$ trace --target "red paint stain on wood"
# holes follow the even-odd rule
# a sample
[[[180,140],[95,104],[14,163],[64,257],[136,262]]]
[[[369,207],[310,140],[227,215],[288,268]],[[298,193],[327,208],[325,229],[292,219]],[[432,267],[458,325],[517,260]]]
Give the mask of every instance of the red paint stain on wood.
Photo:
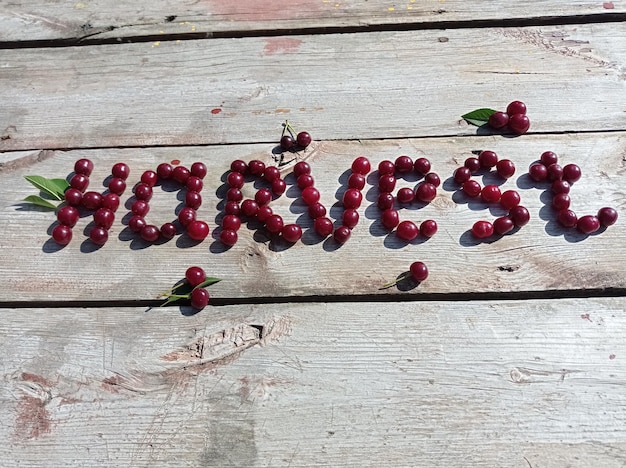
[[[609,357],[610,360],[614,360],[616,357],[616,355],[615,354],[611,354]]]
[[[603,4],[603,8],[606,9],[614,9],[615,7],[613,2],[604,2]]]
[[[35,374],[29,373],[22,373],[21,378],[24,382],[25,381],[36,383],[44,387],[50,387],[54,386],[54,382],[51,381],[41,376]]]
[[[263,55],[270,55],[283,54],[294,53],[298,51],[303,41],[299,39],[295,38],[287,37],[275,37],[271,38],[265,38],[265,45],[263,51]]]
[[[216,115],[222,112],[222,109],[220,108],[215,108],[211,110],[211,114]]]
[[[177,159],[175,159],[171,161],[171,164],[174,165],[179,165],[181,161]]]
[[[112,393],[119,393],[119,389],[121,384],[121,380],[119,376],[115,375],[102,380],[102,387],[106,390]]]
[[[590,315],[590,314],[586,313],[588,314],[581,314],[581,319],[586,320],[590,322],[591,322]]]
[[[50,415],[45,406],[45,402],[39,398],[29,395],[25,395],[20,398],[17,407],[17,417],[15,423],[15,427],[14,434],[16,438],[23,439],[34,439],[51,432],[51,422]]]
[[[204,4],[213,16],[224,16],[223,20],[228,21],[247,21],[251,22],[285,20],[291,20],[301,18],[311,19],[320,16],[320,12],[323,7],[323,2],[312,2],[309,0],[286,0],[279,2],[272,0],[255,0],[250,2],[230,0],[201,0],[197,3]]]

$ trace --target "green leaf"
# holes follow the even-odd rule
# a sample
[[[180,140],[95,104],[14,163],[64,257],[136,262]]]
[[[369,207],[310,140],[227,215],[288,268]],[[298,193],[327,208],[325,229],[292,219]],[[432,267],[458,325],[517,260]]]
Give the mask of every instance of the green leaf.
[[[487,124],[490,116],[497,111],[489,108],[481,108],[472,111],[461,116],[464,120],[470,124],[477,126],[481,126]]]
[[[221,279],[219,278],[211,277],[207,277],[204,282],[203,282],[195,287],[198,288],[202,288],[207,287],[211,285],[221,281]]]
[[[25,198],[24,201],[38,206],[44,207],[49,209],[56,210],[57,206],[39,196],[33,195],[32,195]]]
[[[25,179],[37,188],[42,192],[60,201],[64,200],[64,192],[70,185],[63,179],[49,179],[41,176],[33,175],[31,176],[25,176]]]

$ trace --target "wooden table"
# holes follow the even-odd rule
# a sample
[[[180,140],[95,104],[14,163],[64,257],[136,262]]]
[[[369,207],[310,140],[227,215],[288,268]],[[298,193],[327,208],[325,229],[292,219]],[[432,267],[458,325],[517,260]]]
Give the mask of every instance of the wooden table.
[[[12,1],[0,10],[0,230],[2,388],[0,398],[3,466],[273,466],[626,467],[626,237],[623,225],[626,191],[626,2],[543,0],[516,2],[466,0],[234,2],[230,0],[131,3],[102,0],[75,2]],[[209,166],[198,216],[210,223],[211,236],[196,244],[184,234],[152,246],[127,228],[132,189],[144,171],[175,160],[187,166],[198,160]],[[289,222],[303,225],[304,238],[293,245],[269,235],[259,223],[244,221],[237,244],[228,250],[219,240],[228,170],[233,159],[279,164],[277,145],[285,120],[314,137],[305,151],[287,153],[280,166],[289,190],[270,205]],[[62,249],[49,238],[56,215],[21,202],[36,191],[22,176],[68,177],[79,157],[95,162],[90,188],[101,192],[115,162],[126,161],[132,172],[107,244],[99,248],[89,241],[90,212],[78,221],[72,242]],[[404,243],[380,225],[376,168],[380,160],[427,157],[443,182],[433,203],[401,209],[402,219],[436,219],[440,229],[433,238]],[[488,174],[475,179],[519,191],[532,219],[512,235],[477,243],[468,232],[475,221],[503,215],[501,208],[466,199],[450,177],[466,158],[485,148],[515,162],[517,173],[505,182]],[[362,154],[372,162],[358,224],[344,245],[316,236],[291,172],[296,161],[307,160],[331,219],[338,222],[352,161]],[[556,224],[548,185],[531,183],[527,167],[548,149],[557,153],[562,164],[578,163],[584,175],[571,189],[572,207],[579,214],[595,214],[600,207],[612,205],[623,219],[599,234],[586,236]],[[210,287],[212,304],[197,314],[187,306],[158,307],[157,295],[181,279],[192,264],[223,280]],[[480,106],[502,109],[515,98],[526,102],[532,128],[519,138],[470,126],[459,116]],[[157,225],[175,218],[182,194],[156,186],[147,219]],[[427,263],[431,276],[419,285],[409,280],[381,290],[418,260]],[[407,177],[397,184],[413,188],[418,179]],[[254,183],[247,183],[245,197],[254,195]]]

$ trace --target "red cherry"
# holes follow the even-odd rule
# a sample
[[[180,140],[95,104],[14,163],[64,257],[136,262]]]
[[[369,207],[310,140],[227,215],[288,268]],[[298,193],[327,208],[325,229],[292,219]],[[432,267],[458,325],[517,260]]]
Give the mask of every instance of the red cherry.
[[[488,120],[488,124],[491,128],[495,129],[499,129],[503,128],[508,124],[509,120],[509,116],[506,112],[497,111],[490,116]]]
[[[514,114],[510,116],[510,117],[508,126],[512,132],[518,135],[525,134],[529,130],[530,126],[530,120],[526,115],[522,114]]]
[[[472,232],[473,236],[479,239],[484,239],[492,236],[494,232],[494,228],[493,224],[488,221],[477,221],[472,227]]]
[[[520,114],[525,115],[527,111],[527,108],[524,102],[518,100],[510,102],[507,106],[507,110],[506,111],[509,115]]]

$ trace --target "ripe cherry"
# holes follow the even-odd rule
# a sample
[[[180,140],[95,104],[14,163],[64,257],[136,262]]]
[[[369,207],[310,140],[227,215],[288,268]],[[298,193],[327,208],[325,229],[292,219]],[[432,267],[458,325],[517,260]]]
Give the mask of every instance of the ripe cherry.
[[[467,181],[471,178],[472,173],[470,169],[464,166],[460,167],[459,167],[454,171],[453,176],[453,178],[456,183],[460,185]]]
[[[514,114],[510,116],[508,125],[509,129],[514,133],[518,135],[525,134],[529,129],[530,125],[530,121],[527,115],[521,114]]]
[[[189,169],[188,169],[184,166],[175,166],[172,173],[172,178],[177,182],[182,185],[185,185],[187,181],[191,174],[190,173]]]
[[[167,163],[160,163],[157,167],[156,171],[159,178],[165,180],[169,179],[172,175],[173,170],[173,166],[171,164]]]
[[[602,207],[598,212],[597,217],[601,225],[607,227],[615,224],[618,218],[618,212],[614,208],[608,207]]]
[[[570,206],[571,201],[569,195],[566,193],[559,193],[553,196],[552,202],[552,206],[555,210],[560,211],[568,209]]]
[[[396,158],[395,163],[395,168],[398,172],[403,173],[407,173],[413,170],[413,161],[409,156],[403,155]]]
[[[273,195],[271,191],[269,189],[265,188],[261,188],[256,192],[255,196],[255,200],[259,206],[262,206],[267,205],[272,201]]]
[[[170,222],[166,222],[161,226],[160,230],[160,234],[163,238],[168,240],[174,238],[178,232],[176,227],[175,224],[174,224]]]
[[[292,136],[288,135],[283,135],[280,140],[280,145],[283,150],[287,150],[287,151],[291,149],[295,146],[295,141]]]
[[[297,134],[296,141],[299,147],[304,148],[308,147],[310,144],[312,140],[311,135],[307,132],[306,131],[302,131]]]
[[[388,209],[393,208],[395,199],[394,200],[394,196],[390,193],[388,192],[384,192],[379,194],[377,201],[377,205],[380,210],[384,210]]]
[[[113,211],[107,208],[99,208],[94,214],[94,221],[95,225],[101,227],[105,229],[110,229],[114,222],[115,216]]]
[[[271,207],[267,205],[262,205],[264,206],[259,206],[259,210],[257,212],[256,216],[258,221],[264,224],[266,224],[265,223],[269,217],[273,215],[273,211]]]
[[[508,124],[509,120],[509,116],[506,112],[497,111],[490,116],[488,120],[488,124],[491,128],[498,129],[504,128]]]
[[[362,190],[365,187],[366,179],[364,175],[359,173],[354,172],[349,176],[348,181],[348,186],[349,188],[353,188],[358,190]]]
[[[187,190],[189,191],[200,192],[203,188],[203,180],[200,178],[192,175],[188,179],[186,185]]]
[[[352,164],[351,168],[353,172],[359,174],[363,175],[367,175],[371,170],[371,166],[369,160],[363,156],[360,156],[355,159]]]
[[[496,219],[493,223],[494,232],[499,235],[503,235],[511,231],[515,227],[514,223],[511,218],[507,216],[503,216]]]
[[[231,171],[236,172],[243,174],[247,173],[248,167],[247,163],[242,160],[237,159],[232,161],[230,167]]]
[[[424,203],[428,203],[432,201],[436,198],[437,193],[437,189],[434,185],[427,182],[423,182],[417,186],[415,193],[415,198],[420,201]]]
[[[412,277],[416,282],[421,282],[427,279],[428,275],[428,269],[426,265],[422,262],[417,262],[411,263],[409,271]]]
[[[314,178],[309,174],[303,174],[299,176],[298,177],[296,181],[296,182],[299,188],[302,189],[314,186]]]
[[[578,221],[577,215],[571,210],[565,209],[566,210],[559,211],[557,215],[557,222],[562,226],[567,228],[571,228],[576,226]]]
[[[591,215],[586,215],[579,218],[576,226],[579,231],[584,234],[591,234],[597,231],[600,227],[600,222],[597,216]]]
[[[282,236],[287,242],[294,243],[301,239],[302,235],[302,228],[297,224],[288,224],[283,227],[281,232]]]
[[[264,173],[265,169],[265,163],[259,160],[253,160],[248,163],[248,170],[253,176],[262,177]]]
[[[383,225],[386,229],[391,230],[398,226],[399,222],[399,214],[397,210],[391,208],[383,211],[381,215],[381,221]]]
[[[558,161],[558,155],[552,151],[546,151],[541,154],[540,159],[541,163],[545,166],[548,167],[553,164],[556,164]]]
[[[314,186],[310,186],[302,189],[302,198],[306,205],[310,206],[318,202],[320,198],[320,193]],[[348,189],[351,190],[356,190],[354,189]]]
[[[205,288],[196,288],[191,291],[190,297],[190,304],[194,309],[201,310],[207,306],[210,300],[210,295]]]
[[[423,236],[429,238],[433,237],[436,233],[438,229],[438,226],[435,220],[425,220],[420,224],[419,231]]]
[[[281,195],[285,192],[286,188],[286,182],[282,179],[279,178],[274,180],[271,183],[271,189],[273,193],[277,196]]]
[[[93,191],[89,191],[84,193],[81,202],[84,207],[89,210],[96,210],[101,207],[102,201],[102,196],[100,193]]]
[[[264,179],[271,183],[273,181],[277,179],[280,179],[281,174],[279,169],[275,166],[267,166],[265,169],[263,177],[264,177]]]
[[[379,174],[380,176],[385,175],[393,175],[395,172],[395,165],[392,161],[388,160],[384,160],[379,163],[378,168]]]
[[[526,114],[527,110],[527,108],[524,102],[517,100],[510,102],[507,106],[506,112],[510,115],[519,114]]]
[[[188,191],[185,195],[185,205],[196,210],[198,210],[202,204],[202,199],[201,195],[197,192],[192,191]]]
[[[143,227],[147,225],[147,224],[144,217],[137,215],[135,215],[129,219],[128,224],[129,229],[134,232],[139,233]]]
[[[333,233],[333,223],[329,218],[325,217],[320,217],[315,219],[314,224],[314,229],[316,233],[322,237],[326,237]]]
[[[342,224],[350,229],[352,229],[358,224],[359,220],[359,212],[354,209],[347,209],[343,212],[342,219]]]
[[[227,215],[239,215],[241,211],[239,203],[235,201],[227,201],[224,206],[224,213]]]
[[[277,234],[281,232],[284,226],[284,222],[281,216],[274,214],[267,219],[265,224],[266,228],[269,232],[273,234]]]
[[[467,158],[464,162],[464,166],[470,170],[471,174],[475,174],[476,173],[480,170],[481,166],[479,159],[474,157],[469,157],[471,158]]]
[[[525,225],[529,222],[530,218],[530,214],[527,208],[523,206],[519,205],[512,208],[509,212],[509,216],[513,221],[516,226],[520,227]]]
[[[183,227],[187,227],[190,223],[196,219],[196,211],[189,207],[183,207],[178,214],[178,219],[180,223]]]
[[[156,172],[151,170],[147,170],[142,173],[141,178],[141,182],[151,187],[152,187],[156,184],[158,180],[158,176]]]
[[[514,190],[508,190],[501,194],[500,203],[504,209],[508,210],[520,204],[521,198],[518,192]]]
[[[82,192],[74,188],[68,188],[64,194],[65,200],[68,205],[76,207],[81,205],[82,197]]]
[[[423,157],[416,159],[414,163],[414,169],[416,173],[422,176],[424,176],[430,172],[431,168],[431,164],[429,160],[426,158]]]
[[[415,197],[415,193],[412,189],[407,187],[402,187],[404,188],[399,189],[397,194],[397,198],[399,202],[403,204],[407,204],[411,203],[414,199]]]
[[[126,184],[125,180],[116,177],[112,177],[109,181],[108,186],[109,191],[119,196],[120,195],[124,192],[126,188]]]
[[[76,161],[74,165],[74,172],[78,174],[83,174],[88,177],[91,175],[94,165],[92,161],[85,158],[83,158]]]
[[[468,196],[472,198],[479,196],[482,190],[480,183],[474,180],[468,180],[463,184],[462,189],[464,193]]]
[[[258,211],[259,207],[258,203],[254,200],[250,199],[245,199],[241,204],[241,211],[242,215],[250,217],[252,217],[256,215]]]
[[[479,153],[478,159],[482,168],[491,169],[489,168],[495,167],[498,161],[498,157],[496,153],[490,150],[484,150]]]
[[[153,188],[148,185],[144,183],[140,183],[135,186],[134,191],[135,197],[139,200],[143,200],[148,201],[152,198],[153,192]]]
[[[354,189],[350,188],[346,190],[343,196],[343,204],[346,209],[356,209],[360,207],[363,197],[361,191]]]
[[[67,205],[69,206],[64,206],[60,208],[57,212],[57,219],[59,223],[66,226],[71,227],[75,226],[79,219],[79,212],[77,208]]]
[[[235,172],[233,171],[228,174],[226,180],[230,188],[237,188],[241,189],[243,186],[245,182],[245,178],[243,174],[239,172]]]
[[[570,185],[567,181],[560,179],[562,180],[556,180],[552,183],[551,188],[552,193],[555,194],[564,193],[566,194],[570,192]]]
[[[232,187],[227,190],[226,194],[226,198],[228,201],[232,201],[239,202],[243,199],[243,194],[240,188]]]
[[[411,221],[407,220],[399,223],[396,230],[396,235],[401,239],[405,241],[409,242],[415,239],[419,234],[419,229],[415,223]]]
[[[492,223],[488,221],[477,221],[472,227],[472,233],[474,237],[480,239],[484,239],[489,237],[493,235],[494,231],[494,227]]]
[[[440,187],[441,181],[437,173],[432,172],[425,175],[424,181],[431,184],[436,187]]]
[[[143,217],[145,217],[148,213],[150,209],[150,206],[148,202],[143,200],[137,200],[132,203],[131,208],[131,212],[136,215]]]
[[[155,242],[159,239],[160,235],[160,231],[158,227],[154,225],[147,225],[142,228],[140,232],[140,237],[147,242]]]
[[[191,167],[190,170],[191,176],[196,177],[200,179],[202,179],[206,176],[207,172],[207,167],[204,163],[200,162],[194,162]]]
[[[108,231],[101,227],[96,227],[91,228],[89,235],[91,241],[95,244],[101,246],[107,242],[108,238]]]
[[[208,225],[206,222],[199,220],[194,220],[186,227],[188,236],[193,240],[197,241],[201,241],[205,239],[208,235],[210,230]]]
[[[382,175],[379,179],[378,183],[379,191],[382,192],[392,192],[395,188],[397,180],[395,176],[391,174],[385,174],[387,175]]]
[[[501,198],[501,192],[500,188],[496,185],[491,184],[483,187],[481,191],[481,196],[482,200],[489,203],[492,202],[498,202]]]
[[[515,172],[515,165],[511,160],[507,159],[497,161],[496,168],[498,174],[502,177],[507,179],[513,176]]]
[[[100,205],[104,208],[107,208],[115,212],[118,208],[120,204],[120,197],[116,194],[112,193],[108,193],[104,195],[103,194],[102,205]]]
[[[52,237],[55,242],[60,245],[64,246],[70,243],[72,239],[72,231],[70,227],[63,224],[59,224],[53,228],[52,233]]]
[[[529,175],[534,181],[539,182],[546,180],[548,175],[547,167],[542,163],[533,163],[529,168]]]
[[[293,172],[295,177],[297,178],[305,174],[310,174],[311,172],[311,168],[309,164],[305,161],[300,161],[294,165]]]
[[[554,163],[547,167],[547,177],[549,181],[552,181],[561,180],[563,176],[563,170],[561,166],[557,163]]]
[[[88,187],[90,182],[89,177],[81,173],[75,173],[71,178],[69,182],[70,187],[74,188],[80,191],[80,192],[84,192]]]
[[[220,241],[225,245],[230,247],[235,245],[238,239],[238,235],[236,231],[230,230],[222,230],[220,234]]]
[[[575,164],[568,164],[563,167],[563,179],[571,184],[575,183],[581,178],[582,172],[579,166]]]
[[[313,219],[315,219],[326,216],[327,212],[327,211],[326,207],[322,204],[318,202],[309,205],[308,210],[309,216]]]
[[[130,173],[130,169],[128,165],[124,163],[120,162],[113,165],[111,173],[113,176],[125,180],[127,179]]]
[[[222,220],[222,228],[226,230],[232,230],[236,231],[240,229],[241,225],[241,220],[238,216],[234,215],[226,215]]]
[[[185,278],[188,283],[193,287],[195,287],[202,283],[206,280],[206,276],[205,272],[201,267],[197,266],[191,266],[186,270],[185,274]]]
[[[339,227],[334,231],[333,236],[336,242],[343,244],[348,241],[351,235],[351,230],[346,226],[341,226]]]

